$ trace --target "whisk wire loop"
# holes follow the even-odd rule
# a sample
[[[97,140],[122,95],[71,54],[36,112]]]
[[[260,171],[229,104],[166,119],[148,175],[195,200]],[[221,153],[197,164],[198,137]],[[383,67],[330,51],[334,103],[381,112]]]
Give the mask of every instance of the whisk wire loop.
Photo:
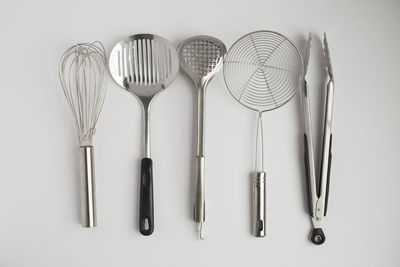
[[[59,66],[59,75],[65,96],[68,104],[72,112],[75,126],[80,146],[91,145],[93,136],[95,132],[95,128],[103,105],[106,92],[106,55],[104,47],[99,41],[91,43],[81,43],[74,46],[67,50],[62,57]]]

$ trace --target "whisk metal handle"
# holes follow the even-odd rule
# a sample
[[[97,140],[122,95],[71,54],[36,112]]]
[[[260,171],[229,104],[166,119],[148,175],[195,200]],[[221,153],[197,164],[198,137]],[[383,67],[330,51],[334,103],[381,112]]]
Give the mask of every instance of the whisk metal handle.
[[[96,207],[95,181],[94,164],[94,150],[93,146],[82,146],[79,148],[80,166],[81,188],[81,222],[83,227],[93,227],[97,226]]]
[[[154,220],[153,191],[153,187],[152,158],[143,158],[141,161],[140,199],[139,227],[140,231],[143,235],[152,235],[154,228]]]
[[[262,171],[260,172],[255,172],[253,176],[253,232],[254,236],[259,237],[264,237],[266,233],[266,209],[265,211],[266,203],[266,173]]]
[[[196,156],[196,160],[195,187],[195,197],[194,214],[194,218],[195,222],[197,222],[201,223],[205,221],[205,188],[204,181],[205,183],[204,174],[204,162],[205,158],[200,156]]]

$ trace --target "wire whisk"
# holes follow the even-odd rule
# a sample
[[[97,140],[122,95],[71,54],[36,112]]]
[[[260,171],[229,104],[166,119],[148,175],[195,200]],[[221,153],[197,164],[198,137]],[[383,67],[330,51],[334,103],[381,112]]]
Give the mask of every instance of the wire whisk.
[[[99,41],[92,43],[77,44],[66,51],[61,59],[59,67],[59,74],[64,93],[73,115],[80,146],[85,146],[92,145],[92,138],[95,132],[95,127],[98,120],[106,92],[106,79],[107,65],[106,54],[103,46]]]
[[[79,143],[81,186],[81,196],[82,226],[87,227],[93,227],[97,225],[96,215],[95,194],[94,163],[93,135],[95,134],[95,128],[103,105],[106,92],[107,72],[107,65],[105,49],[101,43],[97,41],[92,43],[82,43],[73,46],[65,52],[60,61],[59,66],[59,76],[67,102],[72,113]]]

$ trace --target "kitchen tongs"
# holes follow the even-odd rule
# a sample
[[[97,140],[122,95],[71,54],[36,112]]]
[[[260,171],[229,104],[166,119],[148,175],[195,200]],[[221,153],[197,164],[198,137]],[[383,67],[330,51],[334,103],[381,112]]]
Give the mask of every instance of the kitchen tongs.
[[[304,115],[305,130],[304,137],[304,143],[305,155],[304,155],[307,186],[309,212],[312,219],[313,230],[311,236],[311,241],[318,245],[323,244],[325,240],[325,236],[322,230],[322,219],[326,216],[327,210],[331,164],[332,154],[331,155],[332,137],[331,129],[333,108],[334,86],[334,79],[332,71],[331,62],[327,41],[326,34],[324,34],[323,47],[327,72],[329,80],[327,84],[325,95],[326,99],[323,129],[322,150],[322,155],[320,173],[318,184],[316,178],[316,165],[314,157],[311,116],[309,94],[306,76],[310,53],[312,37],[310,33],[308,38],[304,60],[304,76],[302,92],[302,103]],[[317,185],[319,186],[317,191]]]

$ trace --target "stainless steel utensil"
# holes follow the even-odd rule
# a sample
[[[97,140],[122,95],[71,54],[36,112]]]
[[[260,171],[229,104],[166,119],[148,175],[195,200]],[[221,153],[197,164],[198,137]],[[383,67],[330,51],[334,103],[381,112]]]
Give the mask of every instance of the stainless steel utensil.
[[[266,233],[265,209],[266,173],[264,170],[264,149],[262,115],[264,112],[276,109],[287,103],[295,94],[297,89],[300,88],[302,76],[302,60],[299,52],[294,44],[286,37],[280,33],[269,31],[257,31],[248,34],[237,40],[229,50],[224,61],[224,75],[226,86],[233,97],[242,105],[257,112],[258,116],[256,138],[255,171],[253,175],[253,234],[258,237],[264,237]],[[261,169],[258,165],[258,144],[259,134],[261,138]]]
[[[140,205],[139,224],[140,232],[144,235],[149,235],[153,233],[154,226],[153,190],[152,165],[153,165],[150,153],[150,124],[149,120],[150,106],[155,96],[173,82],[179,70],[179,63],[177,54],[174,46],[167,40],[162,37],[151,34],[139,34],[130,36],[116,44],[112,50],[109,60],[109,67],[111,75],[116,83],[136,96],[140,102],[143,110],[144,157],[141,161]]]
[[[306,79],[306,75],[309,61],[312,37],[310,33],[308,38],[304,60],[304,76],[302,90],[302,101],[305,131],[304,135],[305,163],[309,212],[312,219],[313,229],[311,235],[311,241],[315,244],[319,245],[325,243],[325,236],[322,230],[322,219],[326,216],[329,190],[329,185],[331,165],[332,156],[331,152],[332,140],[332,135],[331,131],[333,108],[334,86],[334,81],[329,50],[326,35],[324,34],[323,46],[327,73],[329,80],[327,84],[323,132],[323,140],[321,165],[318,191],[317,187],[316,165],[314,155],[314,149],[312,133],[311,112],[308,85]]]
[[[195,183],[195,193],[194,216],[195,222],[200,223],[200,238],[203,239],[202,230],[202,225],[205,220],[205,190],[204,186],[205,162],[205,144],[204,140],[205,122],[205,107],[206,89],[208,84],[215,74],[221,69],[226,50],[225,45],[219,40],[210,36],[195,36],[180,43],[178,47],[178,53],[181,67],[187,76],[192,82],[197,94],[197,149],[196,160]]]
[[[93,137],[106,92],[106,54],[103,45],[99,42],[77,44],[66,51],[62,57],[59,64],[59,76],[67,102],[72,112],[79,141],[80,170],[81,182],[81,199],[82,227],[93,227],[97,225],[95,187]]]

